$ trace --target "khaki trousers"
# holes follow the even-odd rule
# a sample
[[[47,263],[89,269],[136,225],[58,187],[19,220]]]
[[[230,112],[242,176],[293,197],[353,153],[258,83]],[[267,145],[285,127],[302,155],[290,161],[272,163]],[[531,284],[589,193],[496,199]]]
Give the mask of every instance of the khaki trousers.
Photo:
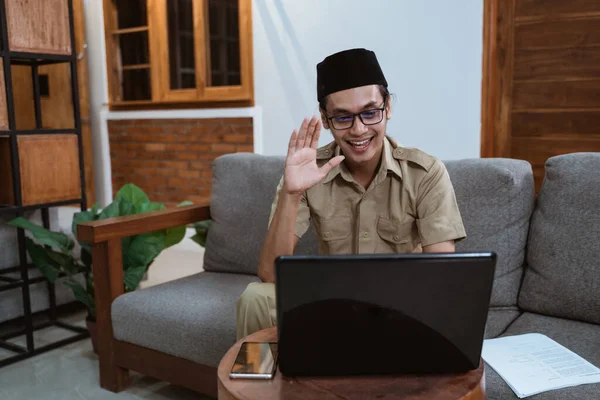
[[[273,283],[260,283],[257,282],[249,284],[238,300],[236,310],[237,336],[238,340],[260,330],[271,327],[276,326],[276,308],[275,287]]]

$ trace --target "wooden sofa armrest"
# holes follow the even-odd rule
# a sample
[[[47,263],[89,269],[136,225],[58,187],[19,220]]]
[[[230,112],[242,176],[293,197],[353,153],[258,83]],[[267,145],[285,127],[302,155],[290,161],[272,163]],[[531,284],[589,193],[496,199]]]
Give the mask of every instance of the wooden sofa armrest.
[[[93,244],[126,237],[174,227],[210,219],[210,209],[208,204],[199,204],[173,208],[133,215],[112,218],[79,224],[77,228],[77,235],[79,240]]]
[[[111,315],[111,305],[114,300],[125,292],[122,261],[121,238],[188,224],[209,219],[210,215],[209,205],[201,204],[173,208],[128,216],[119,217],[79,224],[77,228],[77,236],[80,241],[91,243],[92,252],[92,266],[94,282],[98,353],[100,361],[100,379],[102,387],[116,392],[127,386],[129,378],[127,370],[117,365],[115,358],[115,343]]]

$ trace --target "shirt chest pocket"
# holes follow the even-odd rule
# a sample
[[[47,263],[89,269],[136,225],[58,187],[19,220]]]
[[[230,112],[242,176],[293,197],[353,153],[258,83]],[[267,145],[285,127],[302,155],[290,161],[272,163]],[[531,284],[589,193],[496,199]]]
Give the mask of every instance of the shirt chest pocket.
[[[336,254],[351,253],[351,242],[352,220],[350,216],[335,216],[337,217],[323,218],[315,217],[315,227],[321,243],[321,252],[327,254]]]
[[[381,240],[377,247],[376,251],[381,253],[388,252],[398,252],[396,253],[410,252],[417,246],[418,236],[416,230],[416,224],[414,220],[403,221],[395,220],[379,217],[377,224],[377,232]]]

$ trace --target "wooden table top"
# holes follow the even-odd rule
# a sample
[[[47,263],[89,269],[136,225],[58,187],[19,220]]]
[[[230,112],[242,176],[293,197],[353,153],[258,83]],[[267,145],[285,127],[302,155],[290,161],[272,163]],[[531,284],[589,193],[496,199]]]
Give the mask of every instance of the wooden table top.
[[[364,399],[427,400],[482,400],[486,399],[484,385],[484,365],[482,360],[478,369],[462,374],[441,374],[421,376],[372,376],[323,378],[293,377],[282,376],[278,369],[273,380],[230,379],[229,373],[242,342],[247,341],[273,342],[278,340],[276,328],[269,328],[253,334],[239,341],[229,349],[218,367],[218,400],[284,400],[337,399]]]

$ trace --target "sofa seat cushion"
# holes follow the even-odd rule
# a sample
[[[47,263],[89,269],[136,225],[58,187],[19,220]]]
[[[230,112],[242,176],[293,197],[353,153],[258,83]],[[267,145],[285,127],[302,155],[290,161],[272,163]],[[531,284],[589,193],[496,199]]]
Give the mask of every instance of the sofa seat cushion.
[[[532,217],[527,257],[527,266],[519,299],[520,308],[535,313],[578,320],[600,324],[600,262],[599,258],[600,232],[600,153],[572,153],[547,159],[545,178],[537,200],[537,205]]]
[[[489,309],[486,325],[485,334],[485,339],[494,338],[504,333],[511,323],[521,315],[521,312],[515,307],[502,307],[496,308],[494,307]]]
[[[593,324],[529,313],[524,313],[511,324],[506,333],[500,336],[508,336],[529,333],[540,333],[545,335],[579,355],[596,366],[600,366],[600,326]],[[533,400],[596,400],[600,398],[600,384],[587,384],[579,386],[554,390],[529,397],[527,398]],[[502,378],[491,368],[486,363],[486,386],[487,398],[491,400],[519,399]]]
[[[112,304],[112,319],[114,335],[117,340],[131,343],[209,366],[217,367],[224,354],[236,342],[236,302],[249,283],[258,281],[257,277],[235,274],[202,272],[194,275],[148,288],[128,293],[118,297]]]
[[[529,223],[534,203],[534,189],[532,167],[527,161],[509,159],[465,159],[445,162],[455,193],[467,235],[466,239],[457,243],[456,251],[494,251],[498,255],[495,273],[494,285],[490,302],[491,306],[516,306],[519,289],[521,283]]]

